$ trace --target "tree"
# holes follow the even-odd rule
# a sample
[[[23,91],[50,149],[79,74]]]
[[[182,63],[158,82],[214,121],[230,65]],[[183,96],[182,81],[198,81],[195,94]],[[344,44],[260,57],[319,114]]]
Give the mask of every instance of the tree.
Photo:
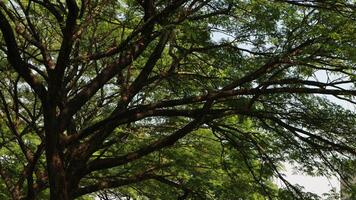
[[[186,199],[258,199],[317,198],[313,195],[303,193],[300,188],[289,183],[280,172],[282,162],[298,162],[303,170],[310,174],[339,173],[340,163],[353,159],[356,153],[356,113],[332,102],[325,96],[331,96],[355,105],[356,23],[355,2],[344,0],[328,1],[272,0],[165,0],[79,0],[6,0],[0,2],[0,27],[2,40],[0,44],[1,92],[1,157],[0,161],[1,191],[4,198],[21,199],[60,199],[89,198],[88,194],[94,193],[104,199],[113,196],[117,198]],[[278,190],[272,182],[271,177],[277,177],[285,183],[286,190]],[[346,166],[342,166],[344,171],[352,170]]]

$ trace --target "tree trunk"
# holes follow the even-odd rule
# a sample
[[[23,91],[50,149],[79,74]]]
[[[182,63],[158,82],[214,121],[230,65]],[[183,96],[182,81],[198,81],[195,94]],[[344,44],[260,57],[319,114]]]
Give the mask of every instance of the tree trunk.
[[[58,122],[56,114],[56,110],[55,106],[45,105],[44,108],[44,121],[45,125],[46,147],[46,151],[47,169],[49,182],[50,192],[50,200],[70,200],[67,176],[66,177],[65,166],[63,156],[63,152],[61,152],[61,148],[59,142],[59,137],[60,133],[58,125]]]
[[[69,196],[68,183],[64,168],[63,161],[59,153],[60,152],[54,152],[50,155],[46,154],[47,158],[47,166],[49,182],[50,190],[50,200],[70,200]]]

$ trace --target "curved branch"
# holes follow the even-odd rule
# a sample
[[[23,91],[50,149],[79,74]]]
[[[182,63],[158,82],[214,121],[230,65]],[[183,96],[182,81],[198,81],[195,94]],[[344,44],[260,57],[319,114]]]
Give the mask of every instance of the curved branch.
[[[206,111],[208,111],[212,104],[209,100],[200,111],[200,116],[195,119],[169,136],[165,137],[154,142],[135,151],[128,153],[125,155],[115,158],[100,159],[92,161],[87,165],[85,170],[82,171],[83,174],[87,174],[93,171],[110,168],[125,164],[132,161],[136,160],[151,153],[172,145],[176,143],[180,139],[187,135],[203,123],[204,123],[209,119],[204,115]]]
[[[46,90],[42,83],[32,74],[30,69],[29,68],[29,64],[25,63],[21,57],[19,51],[15,36],[10,24],[1,10],[0,11],[0,29],[1,31],[6,44],[7,50],[6,55],[7,53],[7,58],[9,62],[16,71],[31,87],[40,98],[42,100],[44,100],[46,96],[47,91]]]

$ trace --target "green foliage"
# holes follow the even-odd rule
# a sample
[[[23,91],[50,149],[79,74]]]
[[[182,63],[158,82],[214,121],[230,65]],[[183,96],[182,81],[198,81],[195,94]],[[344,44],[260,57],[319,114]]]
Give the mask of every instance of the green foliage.
[[[15,0],[0,2],[0,144],[0,199],[111,199],[217,199],[221,200],[242,199],[251,200],[274,199],[317,199],[321,198],[287,182],[281,172],[284,162],[298,163],[299,170],[310,175],[330,176],[342,171],[346,177],[353,173],[356,144],[356,114],[354,109],[356,92],[356,23],[355,2],[343,0],[331,1],[206,0],[143,1],[139,0],[41,1]],[[286,184],[280,189],[274,182],[277,178]],[[332,98],[336,98],[350,107],[337,105]],[[325,195],[329,200],[336,197],[335,191]]]

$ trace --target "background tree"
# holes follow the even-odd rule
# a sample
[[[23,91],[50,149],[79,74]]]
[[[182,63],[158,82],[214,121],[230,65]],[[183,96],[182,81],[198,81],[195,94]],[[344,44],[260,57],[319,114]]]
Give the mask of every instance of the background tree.
[[[6,0],[0,2],[0,27],[2,39],[0,44],[1,94],[1,133],[0,186],[2,198],[23,199],[60,199],[89,198],[92,193],[102,198],[167,199],[286,199],[290,198],[315,199],[315,195],[303,193],[299,187],[288,183],[280,172],[282,162],[298,162],[304,172],[316,175],[328,175],[339,172],[342,162],[354,159],[356,152],[356,113],[330,102],[327,95],[355,105],[356,21],[355,2],[343,0],[332,1],[256,0],[247,1],[231,0],[119,0],[69,0],[63,1],[41,0]],[[286,190],[278,190],[270,179],[275,176],[285,182]],[[352,166],[344,165],[343,171],[352,170]]]

